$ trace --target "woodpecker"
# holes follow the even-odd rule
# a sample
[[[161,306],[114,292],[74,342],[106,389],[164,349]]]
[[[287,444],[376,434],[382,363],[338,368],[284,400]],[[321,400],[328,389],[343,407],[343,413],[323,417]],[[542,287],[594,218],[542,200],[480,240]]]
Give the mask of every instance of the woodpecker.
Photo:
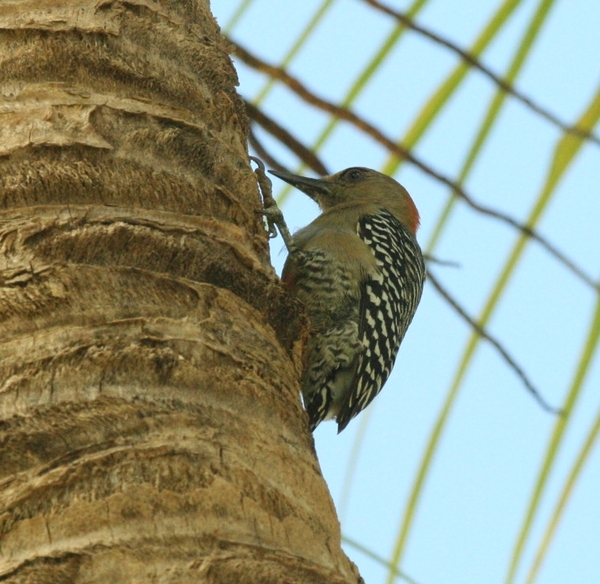
[[[305,306],[310,323],[301,388],[312,431],[323,420],[335,418],[339,432],[376,397],[390,374],[400,345],[420,301],[425,277],[425,267],[421,251],[415,237],[419,222],[419,214],[408,192],[392,178],[369,168],[353,167],[320,179],[308,178],[279,171],[270,172],[306,194],[318,204],[322,212],[314,221],[291,236],[285,225],[273,220],[279,227],[289,253],[282,274],[282,281]]]

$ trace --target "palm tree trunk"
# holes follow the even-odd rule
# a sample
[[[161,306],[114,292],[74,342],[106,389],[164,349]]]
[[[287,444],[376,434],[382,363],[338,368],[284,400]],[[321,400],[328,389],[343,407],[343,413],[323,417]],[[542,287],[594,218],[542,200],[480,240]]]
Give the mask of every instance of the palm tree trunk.
[[[359,575],[340,549],[339,525],[318,465],[298,395],[299,320],[295,306],[281,290],[270,266],[256,183],[246,153],[247,122],[242,102],[234,90],[236,76],[206,0],[46,0],[42,3],[26,0],[0,3],[0,439],[0,578],[4,582],[236,582],[358,582]]]

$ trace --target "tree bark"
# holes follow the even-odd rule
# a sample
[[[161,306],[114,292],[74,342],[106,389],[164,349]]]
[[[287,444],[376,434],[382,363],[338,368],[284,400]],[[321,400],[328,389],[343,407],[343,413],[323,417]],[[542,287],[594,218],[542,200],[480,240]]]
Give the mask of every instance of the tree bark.
[[[298,374],[302,320],[295,304],[284,294],[270,266],[256,183],[246,154],[247,122],[241,99],[235,92],[236,76],[206,0],[3,0],[0,6],[0,580],[4,582],[68,583],[169,582],[293,583],[361,581],[355,568],[341,551],[339,525],[317,461],[299,398]]]

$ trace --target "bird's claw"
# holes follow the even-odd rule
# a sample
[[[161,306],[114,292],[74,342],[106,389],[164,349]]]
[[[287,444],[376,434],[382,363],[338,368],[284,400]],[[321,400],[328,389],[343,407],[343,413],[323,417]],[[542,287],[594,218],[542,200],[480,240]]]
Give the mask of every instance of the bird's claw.
[[[265,165],[258,157],[250,156],[250,160],[254,162],[257,166],[254,172],[256,176],[263,202],[263,209],[256,211],[264,216],[267,222],[269,238],[274,238],[278,235],[277,226],[283,220],[283,216],[272,196],[272,183],[265,171]]]
[[[266,175],[264,163],[259,159],[253,156],[249,156],[250,160],[256,163],[257,167],[254,171],[260,189],[264,207],[267,208],[277,205],[276,204],[272,196],[272,183],[268,176]]]
[[[268,236],[270,239],[276,237],[279,231],[283,238],[286,246],[290,252],[294,249],[293,238],[290,233],[285,222],[283,215],[272,195],[272,185],[271,181],[265,172],[265,165],[261,160],[253,156],[249,156],[250,160],[254,162],[258,167],[254,170],[257,179],[263,202],[263,209],[256,211],[265,217],[267,224]]]
[[[269,234],[269,238],[273,238],[277,237],[278,232],[277,227],[284,220],[283,215],[280,209],[276,205],[264,208],[259,212],[265,217],[267,224]]]

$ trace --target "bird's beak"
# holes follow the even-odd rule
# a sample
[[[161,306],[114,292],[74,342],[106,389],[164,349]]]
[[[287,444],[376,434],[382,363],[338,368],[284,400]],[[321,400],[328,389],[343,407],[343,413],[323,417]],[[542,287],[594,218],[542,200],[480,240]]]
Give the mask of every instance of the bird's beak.
[[[296,175],[283,171],[279,171],[269,170],[270,173],[300,190],[306,194],[318,203],[320,196],[330,194],[332,185],[328,180],[309,178]]]

